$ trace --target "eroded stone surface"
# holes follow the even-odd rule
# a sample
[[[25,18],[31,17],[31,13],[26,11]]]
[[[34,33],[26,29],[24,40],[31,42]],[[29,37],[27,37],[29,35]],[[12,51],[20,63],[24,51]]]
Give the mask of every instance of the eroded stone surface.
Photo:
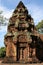
[[[36,55],[36,50],[38,43],[39,37],[39,33],[38,33],[34,24],[34,21],[30,14],[28,14],[28,10],[27,9],[21,1],[20,2],[13,13],[12,17],[9,19],[8,29],[6,30],[8,30],[6,35],[5,36],[5,40],[4,41],[6,48],[6,57],[4,61],[5,62],[13,62],[17,61],[22,62],[38,62],[39,61],[36,57],[37,53]]]

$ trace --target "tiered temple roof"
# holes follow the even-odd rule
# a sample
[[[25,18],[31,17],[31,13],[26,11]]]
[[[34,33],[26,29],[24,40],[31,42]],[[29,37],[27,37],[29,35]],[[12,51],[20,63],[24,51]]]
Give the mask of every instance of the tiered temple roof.
[[[7,34],[5,36],[4,42],[6,47],[6,55],[7,57],[12,57],[13,58],[14,57],[14,61],[16,57],[16,60],[18,60],[18,57],[20,54],[17,54],[21,52],[22,53],[22,58],[23,58],[23,51],[24,51],[24,54],[25,54],[25,50],[27,53],[26,53],[27,54],[26,57],[30,54],[30,55],[32,55],[32,52],[34,52],[35,53],[36,51],[33,51],[33,49],[35,49],[36,48],[36,45],[39,37],[39,34],[34,24],[34,21],[32,17],[28,12],[27,8],[24,6],[24,4],[20,1],[18,5],[14,11],[11,18],[9,19],[9,24],[8,23]],[[9,61],[14,62],[12,60]],[[28,52],[27,52],[27,49],[28,49]],[[19,58],[21,58],[21,56]],[[30,51],[29,51],[30,48]],[[14,55],[15,52],[15,55]],[[11,49],[13,49],[11,50]],[[18,51],[20,51],[18,52]],[[9,53],[9,52],[11,52]],[[10,54],[10,53],[12,53]],[[9,59],[11,59],[9,58]],[[28,59],[30,59],[28,58]],[[24,55],[25,56],[25,55]],[[32,57],[32,56],[31,56]],[[25,59],[24,59],[25,60]]]

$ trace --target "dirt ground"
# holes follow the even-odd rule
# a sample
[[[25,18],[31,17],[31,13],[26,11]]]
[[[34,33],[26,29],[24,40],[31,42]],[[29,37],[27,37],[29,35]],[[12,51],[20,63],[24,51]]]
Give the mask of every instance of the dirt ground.
[[[0,65],[43,65],[43,63],[39,63],[41,64],[38,63],[34,64],[14,64],[16,63],[12,64],[4,64],[0,63]]]
[[[43,63],[36,63],[28,64],[30,63],[24,64],[26,63],[22,64],[24,63],[19,64],[21,63],[2,63],[2,61],[0,61],[0,65],[43,65]]]

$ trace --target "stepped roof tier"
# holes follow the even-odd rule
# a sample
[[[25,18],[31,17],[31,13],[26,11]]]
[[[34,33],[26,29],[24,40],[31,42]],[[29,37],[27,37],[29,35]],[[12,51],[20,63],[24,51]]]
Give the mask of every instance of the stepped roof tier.
[[[24,35],[25,32],[25,35],[27,35],[27,38],[29,36],[31,37],[31,35],[35,35],[35,36],[38,36],[39,35],[38,32],[37,32],[36,27],[35,27],[33,18],[31,16],[28,12],[27,8],[24,6],[24,4],[22,3],[22,1],[19,2],[19,3],[14,11],[11,18],[9,20],[8,28],[7,28],[8,32],[7,34],[6,37],[8,37],[8,36],[14,36],[14,37],[17,37],[17,35],[19,35],[22,33]],[[31,33],[29,34],[29,33]],[[27,35],[28,34],[28,35]]]

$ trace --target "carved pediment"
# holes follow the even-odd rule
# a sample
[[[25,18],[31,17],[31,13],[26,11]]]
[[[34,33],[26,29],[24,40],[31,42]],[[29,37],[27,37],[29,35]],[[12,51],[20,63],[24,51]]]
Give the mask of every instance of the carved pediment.
[[[18,42],[27,42],[27,36],[25,35],[19,35],[18,38]]]

